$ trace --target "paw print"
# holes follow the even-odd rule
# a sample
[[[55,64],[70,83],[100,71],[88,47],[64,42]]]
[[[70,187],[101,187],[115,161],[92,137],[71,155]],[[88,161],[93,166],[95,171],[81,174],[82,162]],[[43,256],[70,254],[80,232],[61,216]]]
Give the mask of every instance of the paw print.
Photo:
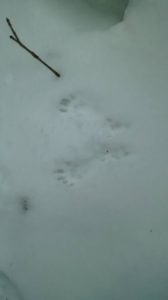
[[[19,203],[21,211],[24,213],[26,213],[31,209],[31,205],[30,198],[28,196],[24,195],[23,195],[19,197],[19,202],[21,203]]]
[[[53,172],[56,176],[57,181],[62,183],[66,185],[73,186],[72,178],[70,181],[70,177],[68,175],[68,171],[67,173],[66,169],[62,168],[58,168],[53,171]]]
[[[68,109],[72,102],[74,98],[71,94],[69,97],[65,97],[60,100],[59,105],[59,111],[63,113],[65,113],[69,110]]]

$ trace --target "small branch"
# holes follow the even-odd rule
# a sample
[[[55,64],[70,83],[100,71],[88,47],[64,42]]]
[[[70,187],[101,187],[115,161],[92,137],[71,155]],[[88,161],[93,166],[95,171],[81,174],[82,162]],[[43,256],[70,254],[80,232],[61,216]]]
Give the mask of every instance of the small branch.
[[[15,30],[14,29],[13,24],[12,26],[11,22],[9,18],[6,18],[6,21],[13,34],[14,35],[10,35],[10,39],[11,39],[17,43],[18,45],[24,49],[36,59],[39,61],[45,66],[52,72],[53,72],[55,76],[60,77],[60,74],[54,69],[50,66],[38,56],[35,52],[30,49],[24,44],[22,42],[18,36]]]
[[[15,39],[19,41],[19,38],[16,33],[9,19],[10,18],[6,18],[6,21],[12,32],[15,38]]]

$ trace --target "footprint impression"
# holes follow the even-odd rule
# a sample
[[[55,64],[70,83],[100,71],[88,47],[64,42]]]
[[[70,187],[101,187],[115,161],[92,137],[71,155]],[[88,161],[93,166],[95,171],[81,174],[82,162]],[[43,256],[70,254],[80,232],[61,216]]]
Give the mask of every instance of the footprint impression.
[[[95,164],[100,163],[113,162],[122,159],[130,154],[130,150],[127,145],[118,139],[121,134],[129,129],[129,124],[123,122],[111,117],[106,117],[87,105],[80,101],[80,97],[72,95],[65,97],[60,100],[58,106],[58,111],[64,116],[63,123],[64,121],[64,132],[62,132],[61,138],[64,139],[64,144],[67,149],[66,153],[55,158],[53,173],[54,174],[58,182],[69,185],[74,185],[78,180],[83,178]],[[60,118],[60,124],[62,121]]]
[[[74,97],[75,96],[71,95],[68,97],[63,98],[60,100],[59,107],[59,111],[63,113],[67,112],[69,107],[70,107],[71,104],[74,98]]]

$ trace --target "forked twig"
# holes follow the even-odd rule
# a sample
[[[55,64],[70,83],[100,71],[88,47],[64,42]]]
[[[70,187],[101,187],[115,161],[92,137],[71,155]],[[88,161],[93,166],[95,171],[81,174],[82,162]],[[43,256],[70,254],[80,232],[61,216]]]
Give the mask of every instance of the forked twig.
[[[11,39],[17,43],[18,45],[24,49],[29,53],[36,59],[42,63],[44,65],[52,72],[53,72],[55,76],[60,77],[60,73],[59,73],[50,66],[38,56],[35,52],[30,49],[24,44],[22,42],[18,36],[15,30],[14,29],[13,24],[12,26],[11,22],[9,18],[6,18],[6,21],[13,35],[10,35],[10,39]]]

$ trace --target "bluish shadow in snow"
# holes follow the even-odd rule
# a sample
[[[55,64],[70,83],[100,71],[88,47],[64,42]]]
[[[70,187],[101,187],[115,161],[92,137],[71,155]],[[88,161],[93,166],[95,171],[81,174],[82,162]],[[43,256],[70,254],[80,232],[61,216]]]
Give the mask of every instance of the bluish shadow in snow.
[[[122,20],[129,1],[130,0],[104,0],[106,1],[98,0],[49,0],[47,5],[51,8],[53,13],[58,14],[63,17],[66,22],[71,26],[77,30],[96,30],[108,28]]]
[[[126,9],[128,5],[129,0],[87,0],[88,3],[93,6],[93,8],[105,13],[109,12],[107,13],[114,15],[119,21],[122,20]]]
[[[16,285],[4,272],[0,271],[0,300],[19,300],[23,299],[17,286]]]

